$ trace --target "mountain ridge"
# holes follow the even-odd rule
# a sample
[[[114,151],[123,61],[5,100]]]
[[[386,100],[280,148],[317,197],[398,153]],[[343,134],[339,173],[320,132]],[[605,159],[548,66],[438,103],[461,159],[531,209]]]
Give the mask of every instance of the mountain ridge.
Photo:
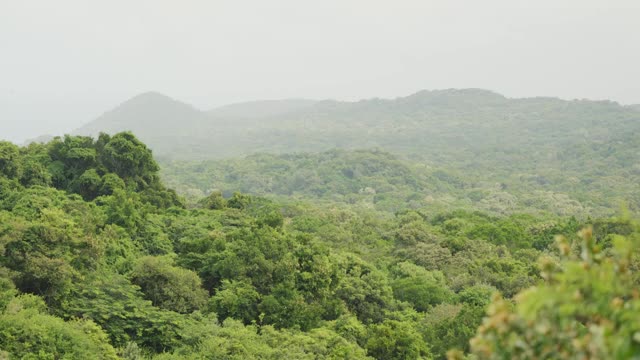
[[[252,118],[279,115],[289,113],[312,106],[320,101],[315,100],[298,98],[288,98],[290,99],[261,100],[242,102],[225,105],[206,111],[209,115],[217,117]]]
[[[531,146],[550,156],[573,144],[588,142],[607,142],[625,133],[640,131],[640,114],[633,108],[610,101],[568,100],[546,97],[512,98],[485,89],[446,89],[442,90],[422,90],[407,96],[390,99],[377,98],[351,101],[293,99],[253,101],[228,105],[209,110],[202,110],[157,92],[147,92],[134,97],[77,130],[75,134],[94,136],[103,131],[109,133],[128,130],[132,131],[150,146],[161,158],[186,159],[229,158],[260,152],[273,153],[325,151],[334,148],[352,149],[378,147],[394,153],[410,156],[416,155],[441,160],[461,157],[463,153],[477,156],[484,153],[509,154]]]

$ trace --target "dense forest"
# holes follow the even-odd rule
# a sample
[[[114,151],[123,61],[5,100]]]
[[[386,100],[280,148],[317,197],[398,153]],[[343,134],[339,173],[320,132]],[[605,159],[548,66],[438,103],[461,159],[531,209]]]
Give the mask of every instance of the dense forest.
[[[586,217],[591,216],[599,217],[615,215],[622,205],[636,211],[640,210],[640,169],[636,163],[638,147],[630,136],[623,141],[602,147],[579,146],[571,151],[561,165],[549,165],[544,169],[524,169],[518,172],[510,172],[495,161],[484,168],[471,170],[451,165],[436,165],[400,157],[381,150],[334,150],[318,153],[280,154],[257,154],[234,159],[199,161],[162,161],[162,176],[167,183],[192,202],[214,191],[219,191],[226,197],[236,191],[268,197],[284,203],[292,199],[320,204],[348,204],[353,207],[368,208],[389,212],[412,209],[432,212],[453,209],[479,210],[494,215],[521,213],[544,216],[550,215]]]
[[[151,151],[131,133],[122,133],[96,137],[67,136],[22,147],[6,142],[0,143],[0,352],[7,358],[206,359],[373,359],[550,358],[626,358],[640,350],[637,281],[639,228],[629,215],[590,217],[589,212],[553,211],[517,198],[517,205],[507,211],[483,210],[483,188],[454,168],[449,170],[418,165],[381,151],[333,151],[317,154],[283,155],[255,155],[244,159],[167,165],[166,177],[185,197],[164,186]]]

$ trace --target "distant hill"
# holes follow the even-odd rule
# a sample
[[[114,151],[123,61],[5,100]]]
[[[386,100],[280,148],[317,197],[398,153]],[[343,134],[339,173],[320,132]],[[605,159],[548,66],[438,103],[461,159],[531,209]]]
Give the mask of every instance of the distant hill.
[[[151,146],[160,157],[177,158],[199,158],[220,157],[226,154],[238,154],[238,149],[230,153],[224,143],[234,143],[236,138],[241,138],[247,122],[270,116],[282,116],[312,106],[317,101],[300,99],[257,101],[227,105],[206,112],[162,94],[153,91],[136,96],[107,112],[95,120],[74,131],[75,135],[97,136],[101,131],[111,134],[123,131],[131,131]]]
[[[450,89],[431,91],[421,91],[410,96],[393,99],[372,99],[353,102],[297,100],[263,101],[235,104],[205,112],[157,93],[142,94],[128,101],[78,130],[77,134],[95,134],[101,131],[111,132],[131,130],[150,146],[160,158],[189,159],[228,158],[259,152],[273,153],[312,152],[340,148],[348,149],[379,148],[396,153],[442,163],[465,160],[470,167],[482,164],[487,158],[504,164],[528,158],[527,163],[549,161],[557,158],[557,154],[572,146],[588,143],[602,144],[626,134],[640,131],[640,113],[614,102],[581,100],[567,101],[555,98],[535,98],[511,99],[490,91],[479,89]]]
[[[159,93],[149,92],[135,96],[77,130],[78,133],[94,135],[100,132],[114,132],[124,130],[130,130],[137,133],[145,133],[160,132],[168,134],[194,125],[204,119],[204,114],[192,106],[173,99]]]
[[[209,111],[208,114],[215,118],[259,118],[273,116],[278,116],[288,114],[309,108],[318,102],[314,100],[302,99],[287,99],[283,100],[269,100],[246,102],[233,104],[220,107]]]
[[[132,131],[143,141],[147,143],[158,153],[171,154],[187,147],[192,143],[193,134],[197,134],[199,126],[208,120],[206,114],[190,105],[173,99],[167,96],[154,92],[147,92],[134,97],[73,132],[74,135],[84,135],[95,136],[102,132],[113,134],[123,131]]]

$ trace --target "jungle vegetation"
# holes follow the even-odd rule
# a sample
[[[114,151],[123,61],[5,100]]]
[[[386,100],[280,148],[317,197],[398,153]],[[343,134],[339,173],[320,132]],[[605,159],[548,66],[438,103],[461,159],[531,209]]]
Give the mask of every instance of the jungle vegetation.
[[[3,141],[0,147],[0,357],[34,359],[428,359],[599,358],[627,359],[640,351],[638,248],[640,230],[633,216],[638,197],[632,135],[608,147],[584,144],[563,150],[566,172],[532,173],[532,163],[522,165],[522,173],[494,181],[505,170],[464,172],[468,165],[429,164],[381,150],[332,150],[318,153],[260,154],[240,158],[200,162],[156,161],[151,150],[129,131],[95,137],[68,136],[22,147]],[[617,199],[626,200],[631,212],[619,211]]]

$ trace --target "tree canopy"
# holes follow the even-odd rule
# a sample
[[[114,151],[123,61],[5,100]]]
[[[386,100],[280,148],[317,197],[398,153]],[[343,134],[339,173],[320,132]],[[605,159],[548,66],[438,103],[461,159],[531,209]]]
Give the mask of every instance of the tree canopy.
[[[365,207],[349,201],[323,201],[255,195],[239,191],[214,191],[196,201],[186,201],[162,184],[152,152],[129,132],[92,138],[69,136],[23,147],[0,142],[0,358],[201,359],[440,359],[465,356],[484,358],[547,358],[556,353],[568,358],[626,358],[639,351],[636,324],[638,226],[629,218],[595,218],[564,216],[554,213],[493,213],[469,206],[453,209],[414,207]],[[381,195],[359,190],[371,181],[396,186],[395,191],[459,191],[465,182],[443,171],[414,177],[413,168],[382,152],[336,152],[320,155],[326,159],[314,164],[320,179],[300,178],[299,192],[316,191],[320,199],[341,191],[348,196],[355,188],[362,197]],[[298,163],[319,158],[305,155],[294,159]],[[265,168],[278,158],[263,157]],[[541,269],[534,263],[542,257]]]

